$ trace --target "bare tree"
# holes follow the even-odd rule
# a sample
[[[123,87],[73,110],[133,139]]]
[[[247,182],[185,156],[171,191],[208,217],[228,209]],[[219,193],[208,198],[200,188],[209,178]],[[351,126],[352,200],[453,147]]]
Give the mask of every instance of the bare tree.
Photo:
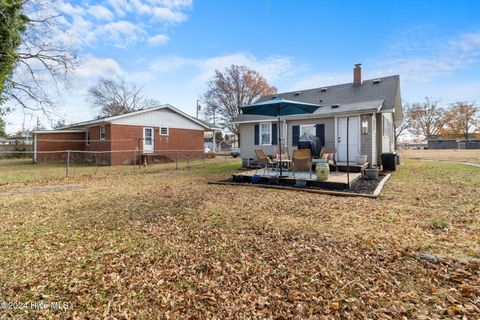
[[[445,126],[442,132],[443,135],[457,138],[460,137],[468,141],[473,133],[480,129],[480,108],[477,104],[473,103],[463,102],[457,102],[452,104],[446,113],[445,118]]]
[[[409,123],[408,123],[405,118],[400,125],[398,125],[394,124],[394,141],[395,147],[396,149],[398,145],[398,141],[400,137],[407,133],[410,127]]]
[[[145,98],[141,103],[141,108],[143,109],[147,109],[157,107],[163,104],[162,103],[160,100],[149,98]]]
[[[394,123],[394,138],[395,148],[398,144],[398,141],[400,137],[407,133],[411,128],[411,122],[410,115],[411,105],[406,103],[403,107],[403,113],[404,115],[402,123],[399,125],[395,125]]]
[[[28,18],[24,31],[21,35],[21,43],[16,50],[16,60],[13,73],[6,81],[3,96],[24,108],[34,111],[40,110],[47,113],[51,113],[56,104],[55,97],[59,92],[59,83],[68,84],[68,72],[74,69],[77,63],[72,47],[65,40],[65,21],[62,16],[54,11],[51,0],[23,0],[23,12]]]
[[[417,136],[422,136],[426,138],[439,135],[441,132],[444,122],[445,110],[438,106],[438,101],[433,101],[429,98],[425,98],[425,102],[421,103],[413,103],[410,107],[405,116],[410,120],[410,131]]]
[[[144,96],[141,87],[137,87],[135,84],[126,82],[124,79],[118,80],[102,78],[96,84],[89,88],[88,93],[88,99],[94,108],[99,109],[102,116],[111,116],[125,113],[141,109],[145,104]]]
[[[223,72],[216,70],[215,75],[208,83],[209,90],[204,94],[203,99],[205,105],[204,114],[207,119],[228,129],[239,137],[239,132],[236,126],[231,121],[240,114],[242,106],[253,103],[254,101],[262,96],[272,94],[277,92],[276,88],[269,85],[265,79],[256,71],[243,66],[232,65]]]
[[[66,122],[65,119],[61,118],[62,119],[57,119],[57,121],[56,122],[52,124],[52,129],[56,129],[61,128],[66,126]]]

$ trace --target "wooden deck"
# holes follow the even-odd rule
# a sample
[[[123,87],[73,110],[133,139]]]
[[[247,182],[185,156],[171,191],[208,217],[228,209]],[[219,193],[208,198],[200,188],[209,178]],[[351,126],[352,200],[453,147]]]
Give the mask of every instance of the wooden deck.
[[[368,168],[369,163],[368,162],[362,165],[353,163],[349,163],[349,164],[347,167],[347,163],[345,162],[337,162],[337,165],[340,172],[346,172],[348,167],[351,173],[352,172],[356,172],[360,173],[361,172],[365,169]],[[332,171],[332,166],[330,166],[330,167]]]
[[[263,169],[259,169],[257,173],[261,178],[261,184],[276,184],[288,186],[295,186],[297,180],[302,180],[306,181],[307,187],[313,187],[337,190],[342,190],[348,188],[347,172],[331,172],[327,181],[318,181],[314,172],[312,172],[311,178],[309,172],[297,172],[294,178],[293,172],[287,171],[283,171],[286,177],[278,178],[278,171],[271,171],[264,173]],[[256,170],[249,170],[233,175],[233,181],[238,182],[250,182],[253,175],[255,175]],[[361,176],[361,172],[351,172],[349,175],[350,181],[350,185]]]

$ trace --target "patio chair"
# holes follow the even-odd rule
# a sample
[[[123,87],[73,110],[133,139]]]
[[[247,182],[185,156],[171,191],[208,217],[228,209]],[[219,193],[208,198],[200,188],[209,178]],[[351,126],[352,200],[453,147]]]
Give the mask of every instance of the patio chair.
[[[310,149],[298,149],[293,151],[292,160],[292,164],[291,164],[293,172],[294,179],[295,179],[295,175],[297,171],[308,171],[310,175],[310,180],[312,176],[312,157]]]
[[[262,149],[258,149],[254,151],[258,161],[258,163],[264,166],[264,176],[267,171],[268,173],[268,169],[271,168],[275,167],[276,165],[265,153]],[[258,168],[255,170],[255,174],[257,174]]]
[[[336,159],[336,149],[332,147],[325,147],[321,149],[320,154],[320,158],[326,160],[327,160],[328,164],[335,167],[337,173],[338,172],[339,172]]]

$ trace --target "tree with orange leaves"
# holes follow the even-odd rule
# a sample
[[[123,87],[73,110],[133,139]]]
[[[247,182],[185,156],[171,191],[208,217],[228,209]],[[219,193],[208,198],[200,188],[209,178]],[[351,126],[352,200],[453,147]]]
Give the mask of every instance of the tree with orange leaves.
[[[440,107],[437,101],[434,101],[426,97],[425,102],[421,103],[414,103],[410,105],[407,111],[406,116],[410,123],[410,131],[415,135],[419,137],[423,136],[426,138],[430,137],[437,136],[441,133],[444,125],[444,117],[445,113],[444,109]]]
[[[456,138],[462,138],[467,141],[480,131],[480,108],[476,103],[461,102],[453,103],[446,113],[444,119],[444,126],[441,131],[441,136]]]

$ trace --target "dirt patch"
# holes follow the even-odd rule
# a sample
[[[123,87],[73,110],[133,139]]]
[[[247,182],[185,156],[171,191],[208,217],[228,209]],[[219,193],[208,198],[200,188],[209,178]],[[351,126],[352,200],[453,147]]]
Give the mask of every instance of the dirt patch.
[[[81,189],[86,188],[86,186],[81,184],[70,184],[66,185],[57,185],[35,186],[27,187],[10,189],[6,191],[0,192],[0,197],[5,196],[19,195],[26,194],[42,193],[51,192],[63,192]]]

